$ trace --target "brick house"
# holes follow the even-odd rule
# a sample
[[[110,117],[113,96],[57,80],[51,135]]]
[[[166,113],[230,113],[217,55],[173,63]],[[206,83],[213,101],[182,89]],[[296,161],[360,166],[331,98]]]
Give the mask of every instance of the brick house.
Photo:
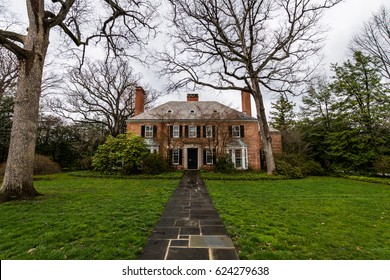
[[[242,112],[233,109],[218,102],[212,101],[199,101],[198,94],[187,94],[187,101],[171,101],[145,112],[144,111],[144,91],[141,87],[137,87],[135,101],[135,116],[127,120],[127,131],[131,131],[145,138],[145,142],[151,153],[160,153],[169,159],[170,163],[178,169],[212,169],[218,155],[228,154],[234,164],[235,168],[243,170],[249,169],[258,170],[265,168],[265,159],[261,147],[261,141],[257,119],[251,116],[251,104],[250,93],[242,91]],[[271,129],[274,153],[281,153],[281,132]]]

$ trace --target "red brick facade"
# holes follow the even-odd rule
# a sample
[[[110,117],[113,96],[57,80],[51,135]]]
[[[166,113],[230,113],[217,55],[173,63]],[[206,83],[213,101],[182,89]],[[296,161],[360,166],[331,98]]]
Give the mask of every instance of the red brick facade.
[[[127,130],[143,137],[151,152],[158,152],[168,159],[178,169],[212,169],[218,156],[228,153],[237,169],[248,169],[259,170],[264,168],[264,159],[261,155],[261,140],[257,120],[246,113],[239,112],[217,102],[198,102],[198,94],[190,94],[185,102],[169,102],[130,119],[127,124]],[[281,151],[281,133],[273,130],[271,135],[275,154]],[[243,106],[250,107],[250,102]]]

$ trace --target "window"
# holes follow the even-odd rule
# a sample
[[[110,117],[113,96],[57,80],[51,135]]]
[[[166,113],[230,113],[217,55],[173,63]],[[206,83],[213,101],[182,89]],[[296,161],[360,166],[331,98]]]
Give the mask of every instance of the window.
[[[234,126],[230,126],[231,137],[232,136],[234,138],[243,138],[245,137],[244,134],[245,127],[242,125],[232,125]]]
[[[153,130],[154,130],[153,126],[150,125],[146,125],[145,128],[145,138],[153,138]]]
[[[237,148],[231,149],[228,150],[229,156],[230,156],[235,168],[238,169],[248,169],[248,160],[247,162],[248,154],[246,146],[241,148]]]
[[[197,136],[197,126],[193,125],[191,125],[187,128],[189,128],[188,133],[188,137],[191,138],[196,138]]]
[[[178,125],[173,125],[172,128],[173,128],[172,133],[172,137],[175,138],[179,138],[180,136],[180,126]]]
[[[241,130],[239,125],[236,125],[232,126],[232,137],[236,138],[240,138],[241,136]]]
[[[242,156],[242,150],[240,149],[235,149],[234,153],[235,155],[235,167],[239,169],[243,167]]]
[[[205,137],[208,138],[213,138],[213,126],[211,125],[207,125],[205,131]]]
[[[141,128],[141,137],[148,138],[152,138],[156,136],[157,134],[157,126],[149,125],[142,125]]]
[[[150,146],[149,148],[149,152],[152,154],[157,154],[159,151],[159,147],[157,146]]]
[[[175,165],[179,165],[180,163],[180,149],[173,149],[172,152],[172,164]]]
[[[207,149],[205,152],[205,163],[208,165],[212,165],[213,163],[213,151],[211,149]]]

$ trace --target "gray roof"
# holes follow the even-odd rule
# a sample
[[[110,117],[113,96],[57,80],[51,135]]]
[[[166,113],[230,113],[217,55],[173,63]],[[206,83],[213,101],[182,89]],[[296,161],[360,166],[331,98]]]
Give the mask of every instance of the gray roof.
[[[246,114],[215,101],[170,101],[141,114],[131,118],[127,121],[134,122],[148,120],[162,121],[177,120],[184,121],[189,120],[229,120],[252,121],[257,121],[257,119],[247,115]]]

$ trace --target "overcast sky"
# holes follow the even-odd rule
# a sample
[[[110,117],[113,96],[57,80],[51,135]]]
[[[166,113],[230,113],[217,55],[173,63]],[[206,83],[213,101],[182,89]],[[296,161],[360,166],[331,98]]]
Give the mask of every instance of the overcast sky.
[[[331,29],[326,35],[327,40],[323,52],[325,58],[324,65],[324,69],[330,76],[330,63],[338,63],[340,64],[348,58],[348,45],[354,35],[359,32],[365,21],[369,20],[373,13],[377,12],[381,6],[390,7],[390,0],[346,0],[342,3],[337,5],[331,9],[327,10],[323,19],[323,24]],[[241,98],[240,93],[219,93],[216,98],[214,94],[210,94],[199,92],[200,96],[200,100],[216,100],[241,111]],[[186,92],[183,92],[164,97],[158,102],[162,103],[168,100],[186,100]],[[267,112],[269,114],[271,103],[277,95],[264,95]],[[252,101],[252,113],[256,112]]]
[[[323,51],[325,58],[325,62],[324,71],[330,73],[330,63],[341,63],[348,58],[348,45],[354,34],[358,33],[364,22],[368,20],[373,14],[379,10],[380,6],[390,6],[389,0],[345,0],[344,3],[339,4],[326,12],[324,19],[324,25],[329,26],[330,30],[327,34],[327,39],[325,47]],[[200,96],[200,100],[216,100],[237,109],[241,109],[240,93],[220,93],[216,95],[205,92],[199,92]],[[145,78],[146,82],[148,82],[157,89],[163,85],[153,73],[147,72],[149,70],[142,70],[146,73],[142,73]],[[171,94],[158,100],[158,104],[171,100],[186,100],[186,92],[182,91],[175,94]],[[19,11],[21,17],[25,17],[25,0],[14,0],[9,2]],[[270,109],[270,103],[272,100],[272,96],[265,96],[267,111],[268,113]]]

